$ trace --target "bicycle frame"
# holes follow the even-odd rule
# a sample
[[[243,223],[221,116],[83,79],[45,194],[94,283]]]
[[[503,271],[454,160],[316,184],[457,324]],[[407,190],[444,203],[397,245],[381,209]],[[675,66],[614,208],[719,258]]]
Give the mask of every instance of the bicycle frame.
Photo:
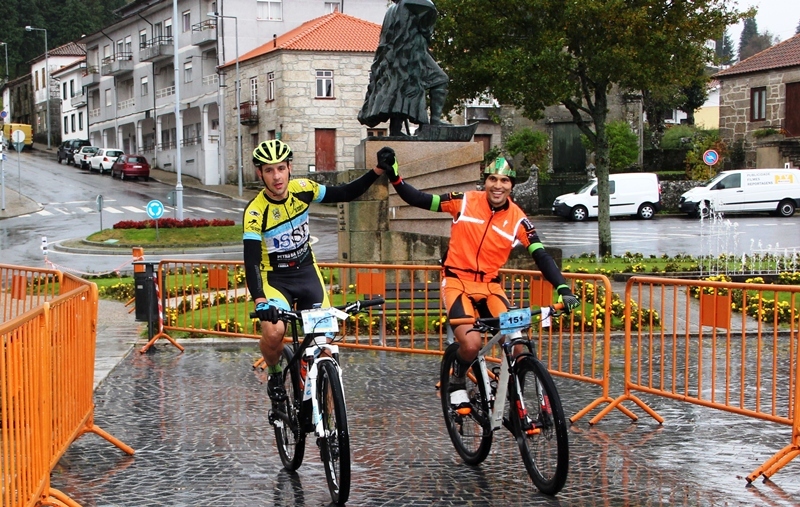
[[[507,393],[510,374],[510,370],[517,358],[510,357],[509,350],[513,347],[526,342],[523,337],[521,331],[516,331],[506,334],[499,332],[478,352],[478,365],[482,372],[485,385],[485,391],[490,400],[495,402],[490,404],[490,412],[491,430],[494,431],[502,427],[504,410],[508,392]],[[507,340],[502,344],[504,355],[500,368],[500,373],[497,383],[497,390],[492,400],[492,393],[485,356],[490,350],[504,338]],[[501,399],[499,408],[496,401]],[[524,400],[519,400],[520,404],[524,404]],[[525,410],[525,406],[521,406],[521,410]]]

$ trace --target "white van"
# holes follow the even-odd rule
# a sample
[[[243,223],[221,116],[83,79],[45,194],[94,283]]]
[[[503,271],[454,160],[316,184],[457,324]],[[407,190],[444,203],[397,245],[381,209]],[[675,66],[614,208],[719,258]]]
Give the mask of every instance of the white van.
[[[661,190],[657,175],[653,173],[619,173],[609,175],[610,211],[610,216],[637,216],[643,219],[651,219],[661,208],[660,198]],[[598,216],[597,178],[595,178],[580,189],[575,192],[558,196],[553,203],[552,208],[553,214],[569,218],[576,221],[582,221],[588,218]]]
[[[800,169],[745,169],[723,171],[709,181],[682,194],[679,202],[680,210],[694,217],[710,212],[769,212],[780,216],[791,217],[800,203]]]

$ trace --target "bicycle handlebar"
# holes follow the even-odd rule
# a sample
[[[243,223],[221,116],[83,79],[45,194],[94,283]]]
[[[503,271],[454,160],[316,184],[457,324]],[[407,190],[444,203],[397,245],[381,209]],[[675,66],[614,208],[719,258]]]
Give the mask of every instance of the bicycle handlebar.
[[[467,317],[448,319],[451,326],[465,325],[469,325],[473,326],[482,322],[487,327],[495,328],[499,327],[499,318],[497,317],[479,318]],[[556,303],[549,306],[551,313],[557,315],[556,312],[560,312],[565,309],[565,305],[562,303]],[[535,310],[531,310],[531,315],[541,315],[542,307]]]
[[[355,301],[344,305],[335,306],[336,309],[343,311],[349,314],[359,313],[363,309],[384,304],[385,300],[382,298],[376,298],[372,299]],[[302,311],[290,311],[278,309],[278,315],[281,320],[287,321],[296,320],[302,320]],[[250,312],[250,318],[257,318],[257,312]]]

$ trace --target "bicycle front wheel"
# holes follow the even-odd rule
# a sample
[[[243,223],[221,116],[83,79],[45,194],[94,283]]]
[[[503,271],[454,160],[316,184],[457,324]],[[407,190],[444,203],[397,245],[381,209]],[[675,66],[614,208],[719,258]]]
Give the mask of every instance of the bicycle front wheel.
[[[453,364],[456,360],[456,355],[459,345],[455,342],[447,348],[442,359],[440,375],[440,393],[445,423],[452,442],[458,453],[468,465],[477,465],[484,461],[490,451],[493,437],[490,426],[489,405],[482,373],[477,363],[473,363],[472,375],[466,375],[466,389],[471,405],[468,409],[455,407],[451,404],[450,395]]]
[[[319,369],[317,381],[317,402],[323,426],[324,435],[318,438],[321,459],[324,465],[328,485],[332,500],[336,504],[342,505],[347,501],[350,489],[350,462],[351,456],[345,403],[343,390],[336,366],[333,362],[328,360],[319,362]]]
[[[286,470],[291,471],[297,470],[303,462],[305,446],[305,433],[299,421],[303,393],[297,362],[290,370],[287,365],[293,355],[292,347],[285,345],[280,361],[284,370],[284,385],[287,395],[287,401],[280,404],[279,408],[273,407],[275,433],[277,446],[281,460]]]
[[[554,382],[546,367],[536,358],[529,356],[519,360],[515,367],[515,373],[518,380],[525,412],[522,412],[512,404],[510,415],[515,436],[519,446],[524,464],[535,486],[543,493],[554,496],[562,489],[567,479],[569,458],[569,450],[567,425],[560,399]]]

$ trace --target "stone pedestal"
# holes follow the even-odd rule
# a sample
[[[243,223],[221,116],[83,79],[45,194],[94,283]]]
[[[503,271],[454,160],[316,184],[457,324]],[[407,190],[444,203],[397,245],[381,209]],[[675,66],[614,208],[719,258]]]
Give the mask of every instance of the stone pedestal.
[[[442,247],[446,242],[452,220],[449,215],[410,207],[391,189],[386,178],[381,178],[357,201],[339,204],[339,258],[341,262],[364,263],[434,263],[441,257]],[[425,192],[439,194],[455,191],[474,190],[480,178],[480,164],[484,158],[482,144],[473,142],[441,142],[421,141],[413,137],[397,139],[370,138],[362,141],[355,153],[355,165],[359,170],[342,173],[342,182],[348,181],[376,165],[376,153],[384,146],[393,147],[399,162],[401,176],[413,186]]]

